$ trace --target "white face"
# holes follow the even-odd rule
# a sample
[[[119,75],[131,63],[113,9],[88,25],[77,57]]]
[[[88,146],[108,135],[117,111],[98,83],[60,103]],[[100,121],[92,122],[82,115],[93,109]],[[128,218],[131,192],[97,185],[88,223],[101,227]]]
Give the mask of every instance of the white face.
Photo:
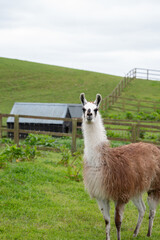
[[[97,116],[97,114],[100,102],[101,102],[101,98],[102,99],[100,94],[97,94],[96,96],[96,100],[93,102],[88,102],[85,98],[85,96],[83,92],[80,96],[81,101],[83,105],[83,109],[82,107],[83,112],[83,116],[84,120],[88,123],[90,123],[94,122]]]
[[[94,122],[95,119],[97,115],[98,108],[96,104],[90,102],[86,102],[88,103],[84,105],[82,109],[83,111],[83,116],[85,120],[85,121],[89,123]]]

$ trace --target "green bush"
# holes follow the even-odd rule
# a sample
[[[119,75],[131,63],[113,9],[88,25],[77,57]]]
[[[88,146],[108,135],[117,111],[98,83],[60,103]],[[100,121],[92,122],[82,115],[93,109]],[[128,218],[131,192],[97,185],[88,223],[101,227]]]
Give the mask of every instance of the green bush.
[[[51,147],[55,147],[56,143],[56,139],[51,136],[46,135],[30,134],[29,134],[25,140],[24,144],[25,143],[27,145],[33,146],[35,145],[42,146]]]
[[[134,114],[130,112],[126,112],[126,119],[133,119],[134,118]]]
[[[0,140],[0,144],[13,144],[14,143],[12,139],[8,138],[1,138]]]
[[[145,130],[141,129],[140,129],[139,133],[139,137],[142,139],[146,138],[145,137]]]
[[[48,135],[34,134],[29,134],[26,139],[25,138],[24,144],[32,146],[39,146],[50,147],[60,150],[60,149],[64,144],[67,148],[71,149],[71,138],[69,137],[58,137],[56,138]]]

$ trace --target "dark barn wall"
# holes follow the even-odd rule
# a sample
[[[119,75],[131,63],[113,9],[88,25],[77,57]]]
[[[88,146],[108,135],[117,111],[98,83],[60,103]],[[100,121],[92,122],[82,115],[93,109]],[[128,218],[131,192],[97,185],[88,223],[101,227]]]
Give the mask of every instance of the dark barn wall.
[[[63,132],[64,128],[65,127],[61,124],[38,124],[30,123],[32,124],[26,123],[19,123],[19,128],[23,130],[30,130],[52,132]],[[14,123],[7,123],[7,127],[10,129],[14,129]],[[24,133],[20,133],[19,137],[22,138],[24,138],[28,136],[28,134]],[[8,132],[8,137],[9,137],[13,138],[14,134],[12,132]]]

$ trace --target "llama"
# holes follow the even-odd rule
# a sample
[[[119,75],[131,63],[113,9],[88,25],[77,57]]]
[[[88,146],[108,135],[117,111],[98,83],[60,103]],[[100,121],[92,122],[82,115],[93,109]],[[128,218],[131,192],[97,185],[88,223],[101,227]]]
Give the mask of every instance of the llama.
[[[106,240],[110,240],[110,217],[109,213],[110,207],[109,202],[112,200],[115,204],[115,223],[117,231],[117,239],[121,240],[121,226],[124,208],[126,203],[131,199],[137,208],[139,213],[138,220],[133,236],[136,237],[138,234],[146,208],[141,196],[144,192],[148,192],[149,215],[148,237],[151,235],[154,217],[156,212],[156,208],[160,199],[160,150],[154,144],[140,143],[136,143],[114,148],[110,148],[105,129],[103,125],[102,119],[98,110],[102,98],[100,94],[97,94],[95,102],[89,102],[85,99],[85,95],[83,92],[80,97],[83,107],[82,124],[82,128],[84,139],[84,168],[83,172],[84,178],[84,184],[91,197],[96,199],[105,221],[106,231]]]

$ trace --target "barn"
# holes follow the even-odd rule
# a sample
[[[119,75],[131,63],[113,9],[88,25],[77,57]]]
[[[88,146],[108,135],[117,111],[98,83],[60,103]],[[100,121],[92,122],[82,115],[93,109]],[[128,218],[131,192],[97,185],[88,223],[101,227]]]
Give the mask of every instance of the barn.
[[[16,102],[13,107],[10,114],[21,115],[41,116],[48,117],[67,118],[71,118],[75,117],[77,118],[81,117],[82,113],[82,109],[81,104],[71,104],[49,103],[22,103]],[[19,127],[20,129],[31,130],[43,131],[58,132],[62,132],[67,133],[72,131],[72,124],[70,121],[58,120],[33,119],[29,118],[19,118]],[[15,128],[14,127],[14,118],[10,116],[7,120],[7,127],[11,129]],[[13,133],[8,133],[9,137],[13,137]],[[27,135],[25,134],[20,134],[20,137],[24,137]]]
[[[72,118],[81,118],[82,116],[82,105],[80,104],[68,104],[69,110],[71,117]],[[78,122],[77,125],[80,126],[81,126],[81,122]]]

